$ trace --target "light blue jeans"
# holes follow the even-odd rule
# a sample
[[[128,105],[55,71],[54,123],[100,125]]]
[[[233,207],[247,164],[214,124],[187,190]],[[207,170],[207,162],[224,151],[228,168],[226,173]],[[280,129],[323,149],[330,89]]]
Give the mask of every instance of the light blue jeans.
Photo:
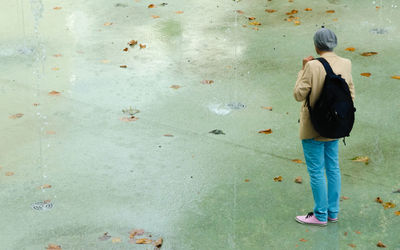
[[[334,219],[337,218],[339,210],[339,201],[341,185],[341,178],[338,157],[338,150],[339,142],[338,140],[330,141],[317,141],[313,139],[302,140],[303,149],[308,171],[310,178],[310,182],[315,203],[314,212],[317,219],[321,221],[327,221],[327,217]],[[325,183],[327,178],[328,185]]]

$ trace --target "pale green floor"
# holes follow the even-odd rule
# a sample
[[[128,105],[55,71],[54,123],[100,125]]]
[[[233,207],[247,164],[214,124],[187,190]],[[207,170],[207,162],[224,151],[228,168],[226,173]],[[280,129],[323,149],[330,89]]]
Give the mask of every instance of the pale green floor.
[[[3,0],[0,11],[0,130],[0,250],[43,249],[50,243],[61,245],[63,249],[153,249],[149,246],[139,246],[128,242],[128,232],[135,228],[142,228],[165,241],[162,249],[244,249],[352,249],[348,244],[355,244],[358,249],[376,249],[376,242],[381,241],[391,249],[400,249],[400,217],[393,214],[400,209],[400,195],[392,192],[400,187],[400,100],[400,81],[390,77],[399,74],[400,0],[372,1],[363,0],[295,1],[227,0],[172,0],[164,7],[146,8],[150,1],[118,0],[43,0],[43,10],[36,33],[34,16],[41,13],[39,0]],[[294,222],[294,216],[312,211],[313,202],[305,165],[293,163],[292,159],[303,158],[298,132],[298,112],[301,105],[292,98],[292,89],[303,57],[315,54],[312,41],[313,32],[322,24],[335,31],[339,39],[337,54],[352,59],[356,91],[357,121],[347,146],[340,145],[342,177],[342,195],[350,197],[341,203],[340,222],[324,228],[304,226]],[[138,122],[121,122],[122,110],[131,106],[140,109]],[[50,199],[55,204],[51,211],[36,211],[31,208],[31,203]],[[242,102],[247,108],[222,115],[223,105],[230,102]],[[298,9],[301,25],[297,26],[283,20],[291,9]],[[146,44],[148,48],[141,50],[137,47],[126,52],[121,51],[132,38]],[[373,200],[378,196],[397,204],[397,208],[385,210]],[[258,31],[242,26],[250,15],[262,23]],[[97,240],[105,232],[121,239],[121,243]],[[370,165],[348,160],[359,155],[370,157]],[[378,55],[362,58],[360,52],[377,51]],[[208,134],[212,129],[222,129],[227,135]],[[60,97],[46,95],[51,90],[61,91]],[[303,176],[303,185],[292,182],[296,176]],[[273,129],[272,135],[259,134],[258,130]],[[210,86],[199,83],[204,79],[216,81]],[[8,117],[22,112],[24,117],[13,120]],[[43,191],[37,188],[45,183],[53,187]],[[275,183],[273,177],[283,175],[283,182]],[[373,73],[368,79],[359,75],[363,72]],[[273,106],[273,111],[262,110],[260,106]],[[346,52],[345,47],[356,47],[356,52]],[[265,8],[276,9],[277,13],[265,13]],[[383,34],[376,34],[373,29],[384,29]],[[169,88],[173,84],[183,86],[176,90]],[[14,172],[14,176],[5,176],[5,172]],[[234,12],[239,9],[246,13],[241,15]],[[334,8],[334,15],[324,12]],[[314,8],[310,13],[302,10],[307,8]],[[154,20],[150,15],[160,15]]]

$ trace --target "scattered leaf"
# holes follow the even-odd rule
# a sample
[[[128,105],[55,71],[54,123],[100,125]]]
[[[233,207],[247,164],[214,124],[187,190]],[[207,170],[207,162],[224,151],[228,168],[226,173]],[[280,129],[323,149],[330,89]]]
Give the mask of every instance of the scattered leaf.
[[[371,73],[361,73],[360,75],[362,76],[369,77],[371,76]]]
[[[104,241],[110,239],[111,238],[110,234],[109,236],[107,231],[106,233],[104,233],[101,237],[97,238],[102,241]]]
[[[181,88],[181,86],[179,85],[171,85],[170,88],[177,89]]]
[[[52,187],[52,185],[46,184],[42,185],[38,188],[43,189],[47,189]]]
[[[23,117],[24,114],[20,113],[15,114],[8,117],[11,119],[17,119]]]
[[[53,68],[50,69],[54,71],[59,71],[61,69],[57,67],[53,67]]]
[[[271,111],[274,109],[271,107],[261,106],[262,109],[265,109]]]
[[[132,40],[128,42],[128,45],[133,46],[134,46],[139,42],[135,40]]]
[[[155,18],[160,18],[160,16],[156,15],[152,15],[152,18],[157,19]]]
[[[259,29],[260,28],[254,27],[251,29],[258,31]]]
[[[383,200],[379,197],[378,197],[374,200],[379,203],[383,203]]]
[[[38,103],[34,103],[33,106],[37,107],[37,106],[41,105]]]
[[[112,243],[118,243],[122,242],[121,238],[117,237],[116,238],[112,238]]]
[[[265,12],[269,13],[273,13],[277,11],[278,10],[272,9],[266,9]]]
[[[248,179],[243,180],[246,182],[250,182],[250,180]]]
[[[283,178],[282,176],[277,176],[279,177],[274,177],[274,181],[277,182],[282,182]]]
[[[384,244],[380,241],[377,243],[377,246],[382,248],[386,248],[386,245]]]
[[[244,12],[240,10],[235,11],[239,14],[244,14]]]
[[[58,6],[52,8],[55,10],[59,10],[63,8],[59,6]]]
[[[63,55],[61,54],[55,54],[52,56],[57,57],[61,57]]]
[[[296,183],[301,184],[302,182],[302,177],[300,176],[298,177],[296,177],[294,181]]]
[[[148,4],[148,8],[154,8],[156,6],[154,4],[150,4],[149,6]]]
[[[129,122],[136,121],[140,118],[134,117],[136,116],[133,116],[129,117],[123,117],[119,119],[124,122]]]
[[[294,9],[290,12],[287,12],[286,15],[291,15],[299,13],[298,12],[298,10]]]
[[[370,56],[378,54],[378,52],[364,52],[360,54],[363,56]]]
[[[304,239],[304,238],[301,238],[300,241],[302,242],[306,242],[309,241]]]
[[[174,13],[179,14],[183,14],[185,12],[183,11],[177,11]]]
[[[144,234],[144,230],[142,229],[134,229],[129,232],[130,236],[131,239],[137,235],[139,235],[139,236]]]
[[[305,8],[304,11],[312,11],[312,8]]]
[[[141,239],[136,240],[136,244],[148,244],[152,243],[152,240],[150,239],[145,238],[141,238]]]
[[[394,215],[400,216],[400,210],[398,211],[393,212],[396,214]]]
[[[128,48],[124,48],[123,51],[127,52],[128,50]]]
[[[356,245],[351,243],[347,245],[351,247],[353,248],[356,248]]]
[[[262,130],[257,133],[267,134],[271,134],[272,133],[272,129],[268,129],[266,130]]]
[[[110,22],[106,22],[105,21],[104,26],[110,26],[114,23]]]
[[[225,134],[222,130],[216,129],[209,132],[210,133],[218,135],[220,134],[225,135]]]
[[[46,130],[46,134],[50,135],[54,135],[57,133],[54,131],[49,131],[51,130],[47,131]]]
[[[255,17],[248,17],[249,20],[255,20],[257,18]]]
[[[385,209],[397,207],[396,206],[394,203],[390,202],[386,202],[382,204],[384,208]]]
[[[352,160],[352,161],[357,162],[364,162],[367,166],[369,163],[369,157],[365,156],[357,156],[356,158],[355,156]]]
[[[160,248],[162,247],[163,242],[163,238],[160,238],[154,242],[155,247]]]
[[[127,68],[127,65],[120,65],[120,68]]]
[[[6,171],[5,176],[13,176],[14,174],[14,172],[7,172]]]
[[[359,231],[355,231],[356,234],[361,234],[361,232]]]
[[[327,10],[326,13],[335,13],[335,10]]]
[[[380,7],[381,6],[376,6],[377,11]]]
[[[400,76],[398,75],[390,77],[393,79],[395,79],[400,80]]]
[[[346,196],[342,196],[341,199],[342,200],[349,200],[350,198]]]
[[[253,25],[257,26],[261,25],[261,23],[257,21],[254,21],[249,23],[251,25]]]
[[[47,248],[45,249],[50,250],[61,250],[62,249],[60,245],[52,244],[48,244]]]
[[[299,164],[303,163],[303,161],[299,159],[293,159],[292,162],[299,163]]]
[[[141,50],[142,49],[146,48],[146,45],[144,44],[139,44]]]
[[[346,232],[344,232],[344,236],[347,236],[349,234]]]
[[[355,51],[355,48],[353,47],[349,47],[344,50],[348,51],[352,51],[351,52]]]
[[[61,93],[57,91],[54,91],[54,90],[48,93],[48,94],[52,96],[59,96]]]
[[[203,84],[213,84],[214,82],[214,80],[204,80],[200,82]]]
[[[174,137],[174,135],[170,134],[165,134],[162,136],[169,137]]]
[[[296,25],[300,25],[301,23],[302,22],[295,20],[297,21],[294,21],[295,26]]]

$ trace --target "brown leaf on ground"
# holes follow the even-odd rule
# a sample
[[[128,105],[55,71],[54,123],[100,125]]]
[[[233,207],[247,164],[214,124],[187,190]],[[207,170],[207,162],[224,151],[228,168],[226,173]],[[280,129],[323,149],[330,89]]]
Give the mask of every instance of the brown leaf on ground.
[[[371,76],[371,73],[361,73],[360,75],[362,76],[369,77]]]
[[[55,54],[52,56],[57,57],[61,57],[63,55],[61,54]]]
[[[302,22],[295,20],[297,21],[294,21],[295,26],[296,25],[300,25],[301,23]]]
[[[361,232],[359,231],[355,231],[356,234],[361,234]]]
[[[397,207],[396,206],[394,203],[390,202],[386,202],[382,204],[384,208],[385,209]]]
[[[304,11],[312,11],[312,8],[305,8]]]
[[[266,130],[262,130],[257,133],[267,134],[271,134],[272,133],[272,129],[268,129]]]
[[[277,176],[279,177],[274,177],[274,181],[277,182],[282,182],[283,178],[282,176]]]
[[[250,182],[250,180],[248,179],[243,180],[246,182]]]
[[[292,162],[299,163],[299,164],[303,163],[303,161],[299,159],[293,159]]]
[[[52,187],[53,186],[49,184],[46,184],[42,185],[38,188],[43,189],[47,189]]]
[[[61,69],[57,67],[53,67],[53,68],[50,69],[54,71],[59,71]]]
[[[240,10],[235,11],[239,14],[244,14],[244,12]]]
[[[54,131],[46,131],[46,134],[50,135],[54,135],[57,133]]]
[[[397,76],[393,76],[390,78],[400,80],[400,76],[396,75]]]
[[[121,238],[117,237],[116,238],[112,238],[112,243],[118,243],[122,242]]]
[[[346,196],[342,196],[341,199],[342,200],[349,200],[350,198]]]
[[[20,113],[15,114],[8,117],[11,119],[17,119],[23,117],[24,114]]]
[[[204,80],[200,82],[203,84],[213,84],[214,82],[214,80]]]
[[[351,243],[347,245],[351,247],[353,248],[356,248],[356,245]]]
[[[120,65],[120,68],[127,68],[127,65]]]
[[[254,27],[251,29],[258,31],[259,29],[260,28]]]
[[[273,108],[269,106],[270,107],[262,106],[260,107],[263,109],[265,109],[271,111],[273,110]]]
[[[55,10],[59,10],[63,8],[59,6],[58,6],[52,8]]]
[[[169,137],[174,137],[174,135],[170,134],[165,134],[162,136]]]
[[[61,246],[60,245],[52,244],[48,244],[47,248],[45,249],[50,250],[62,250]]]
[[[379,197],[378,197],[374,200],[379,203],[383,203],[383,200]]]
[[[273,13],[277,11],[278,10],[272,9],[266,9],[265,12],[269,13]]]
[[[170,88],[177,89],[181,88],[181,86],[179,85],[171,85]]]
[[[150,4],[149,6],[148,4],[148,8],[154,8],[156,6],[154,4]]]
[[[139,44],[141,50],[142,49],[146,48],[146,45],[144,44]]]
[[[41,105],[38,103],[34,103],[33,106],[37,107],[37,106]]]
[[[377,243],[378,248],[379,247],[382,248],[386,248],[387,246],[380,241]]]
[[[335,13],[335,10],[327,10],[326,13]]]
[[[367,166],[369,163],[369,157],[365,156],[358,156],[351,159],[351,160],[355,162],[364,162]]]
[[[144,234],[144,230],[142,229],[134,229],[129,232],[130,236],[131,239],[135,237],[136,235],[140,235],[139,236]]]
[[[304,238],[302,238],[298,241],[305,242],[309,241],[304,239]]]
[[[137,239],[136,242],[136,244],[148,244],[152,243],[152,240],[147,238],[140,238],[142,239]]]
[[[183,14],[185,12],[183,11],[177,11],[174,13],[179,14]]]
[[[394,215],[400,216],[400,210],[398,211],[393,212],[396,214]]]
[[[52,96],[59,96],[61,93],[57,91],[54,91],[54,90],[48,93],[48,94]]]
[[[14,172],[7,172],[6,171],[5,176],[13,176],[14,174]]]
[[[124,117],[120,118],[121,121],[126,122],[131,122],[136,121],[140,118],[134,117],[136,116],[133,116],[129,117]]]
[[[110,22],[106,22],[102,25],[106,26],[110,26],[114,23]]]
[[[123,51],[127,52],[128,50],[128,48],[124,48]]]
[[[157,19],[155,18],[160,18],[160,16],[156,15],[152,15],[152,18]]]
[[[378,52],[364,52],[360,54],[363,56],[370,56],[378,54]]]
[[[163,242],[163,238],[160,238],[154,242],[155,247],[160,248],[162,247]]]
[[[257,18],[255,17],[248,17],[249,20],[255,20]]]
[[[97,238],[102,241],[104,241],[110,239],[111,237],[108,233],[107,231],[106,233],[104,233],[101,237]]]
[[[287,12],[286,15],[291,15],[299,13],[298,12],[298,10],[294,9],[290,12]]]
[[[298,177],[296,177],[294,181],[296,183],[297,183],[301,184],[302,182],[302,177],[300,176]]]
[[[261,24],[261,23],[257,21],[254,21],[249,23],[251,25],[260,26]]]
[[[348,51],[352,51],[351,52],[355,51],[355,48],[353,47],[349,47],[344,50]]]
[[[133,46],[134,46],[139,42],[135,40],[132,40],[128,42],[128,45]]]

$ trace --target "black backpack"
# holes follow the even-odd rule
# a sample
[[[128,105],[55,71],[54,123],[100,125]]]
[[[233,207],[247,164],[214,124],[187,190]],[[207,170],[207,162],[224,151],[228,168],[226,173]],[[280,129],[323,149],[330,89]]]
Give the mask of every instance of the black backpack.
[[[354,105],[348,85],[344,79],[339,75],[335,74],[327,61],[323,58],[317,58],[323,65],[326,71],[326,75],[323,88],[320,96],[312,108],[309,100],[311,92],[307,97],[306,104],[309,110],[311,121],[315,130],[322,136],[327,138],[336,139],[349,136],[354,124],[356,110]]]

